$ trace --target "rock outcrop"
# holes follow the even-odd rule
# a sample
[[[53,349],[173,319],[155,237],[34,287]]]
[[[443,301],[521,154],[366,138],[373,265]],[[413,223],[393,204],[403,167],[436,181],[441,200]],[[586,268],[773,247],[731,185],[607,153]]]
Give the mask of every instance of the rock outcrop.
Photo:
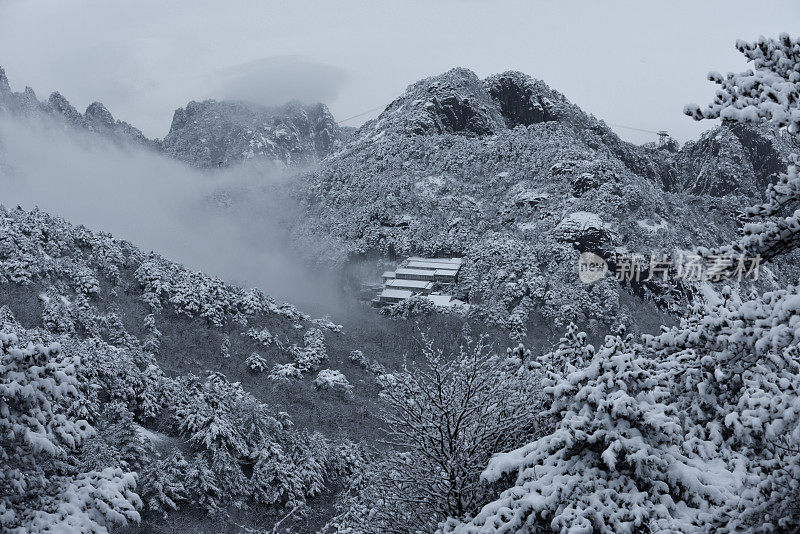
[[[191,102],[185,107],[175,111],[170,131],[161,144],[167,154],[198,167],[212,167],[227,166],[243,160],[262,158],[288,165],[313,163],[323,158],[341,145],[342,133],[326,106],[319,104],[307,106],[294,102],[275,108],[269,108],[250,103],[208,100],[201,102]]]
[[[754,199],[760,198],[768,183],[773,182],[777,173],[785,171],[788,159],[793,149],[789,140],[770,128],[759,125],[724,124],[703,134],[699,140],[687,142],[674,159],[678,176],[678,186],[683,190],[694,194],[718,197],[735,194]]]

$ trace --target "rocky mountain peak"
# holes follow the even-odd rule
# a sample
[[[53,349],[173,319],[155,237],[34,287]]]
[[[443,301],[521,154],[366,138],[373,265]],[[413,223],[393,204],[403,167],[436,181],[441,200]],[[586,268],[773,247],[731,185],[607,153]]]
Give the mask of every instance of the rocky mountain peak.
[[[102,103],[98,102],[94,102],[88,106],[84,114],[85,117],[90,126],[99,126],[107,128],[113,128],[115,124],[115,121],[112,115]]]
[[[442,74],[424,79],[409,86],[404,94],[390,104],[372,125],[374,130],[393,130],[401,133],[421,135],[430,134],[457,133],[472,136],[490,135],[504,127],[505,121],[480,80],[471,70],[463,68],[454,68]]]
[[[532,124],[556,119],[555,102],[565,100],[562,96],[555,93],[544,83],[518,71],[509,71],[491,76],[484,81],[484,85],[491,96],[497,103],[508,127],[513,128],[519,125],[528,126]]]
[[[706,132],[696,141],[687,142],[676,156],[675,161],[681,189],[696,194],[704,194],[718,197],[733,194],[741,194],[753,198],[759,198],[769,182],[773,182],[776,174],[785,171],[789,156],[793,150],[790,141],[774,130],[764,125],[731,124],[727,122]]]
[[[191,101],[186,106],[175,111],[169,133],[163,140],[162,146],[166,152],[193,165],[203,167],[226,166],[242,160],[257,158],[263,158],[287,164],[312,163],[324,157],[341,144],[342,132],[324,104],[305,105],[299,102],[293,102],[277,107],[267,107],[247,102],[206,100],[202,102]]]
[[[76,125],[82,123],[83,119],[82,115],[77,110],[65,97],[58,92],[53,92],[48,99],[47,103],[51,110],[61,115],[69,122]]]
[[[0,94],[10,94],[11,91],[9,82],[4,69],[0,66]]]
[[[206,100],[201,102],[193,101],[175,111],[170,131],[163,141],[147,139],[138,129],[123,121],[116,120],[107,108],[101,102],[92,102],[82,115],[60,92],[53,92],[46,102],[40,102],[31,88],[27,86],[23,93],[11,92],[5,73],[0,67],[0,109],[18,116],[40,115],[64,121],[72,126],[89,130],[117,142],[132,142],[163,152],[168,155],[195,165],[205,167],[228,165],[251,158],[261,157],[287,165],[315,163],[341,146],[346,136],[325,105],[320,103],[309,105],[297,101],[276,107],[267,107],[245,102]]]
[[[361,137],[370,138],[381,132],[392,132],[408,135],[429,135],[454,134],[476,137],[490,136],[520,126],[526,127],[538,123],[560,120],[571,123],[580,128],[585,128],[597,122],[568,101],[563,95],[551,89],[543,82],[518,71],[510,71],[494,75],[482,80],[471,70],[463,68],[454,68],[442,74],[424,79],[409,86],[404,94],[391,103],[377,119],[362,126]]]

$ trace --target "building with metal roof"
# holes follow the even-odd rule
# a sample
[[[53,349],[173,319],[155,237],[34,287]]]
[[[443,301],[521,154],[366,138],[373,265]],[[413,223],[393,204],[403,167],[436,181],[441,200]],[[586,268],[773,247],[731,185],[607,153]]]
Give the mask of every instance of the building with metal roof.
[[[447,286],[456,282],[458,274],[463,262],[462,258],[427,258],[416,256],[407,259],[394,271],[386,271],[382,274],[383,284],[383,289],[373,301],[373,305],[380,306],[400,302],[415,295],[427,296],[436,306],[449,307],[462,302],[454,299],[449,295],[444,295],[434,289],[443,284]]]
[[[377,297],[380,302],[389,303],[395,303],[400,302],[413,296],[414,292],[410,290],[391,289],[383,289],[381,293]]]

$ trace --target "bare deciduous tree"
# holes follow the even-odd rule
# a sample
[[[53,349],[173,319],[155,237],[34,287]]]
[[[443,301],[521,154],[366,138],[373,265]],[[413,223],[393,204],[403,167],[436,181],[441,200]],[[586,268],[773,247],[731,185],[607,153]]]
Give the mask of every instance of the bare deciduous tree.
[[[382,395],[387,403],[385,414],[387,441],[397,452],[389,455],[379,480],[381,505],[377,507],[376,519],[386,532],[434,531],[437,523],[447,517],[464,517],[474,512],[491,497],[492,489],[480,480],[480,474],[492,454],[515,446],[536,432],[541,411],[541,397],[538,393],[538,373],[519,367],[518,361],[492,354],[482,339],[462,346],[454,357],[447,357],[428,340],[423,344],[424,366],[406,367],[401,372],[385,377]]]

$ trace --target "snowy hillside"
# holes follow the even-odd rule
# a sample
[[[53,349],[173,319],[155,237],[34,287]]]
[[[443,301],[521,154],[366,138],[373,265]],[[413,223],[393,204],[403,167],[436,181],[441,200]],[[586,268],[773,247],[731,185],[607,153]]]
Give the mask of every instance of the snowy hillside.
[[[260,510],[256,521],[275,521],[274,517],[297,507],[297,521],[324,519],[325,505],[308,517],[306,502],[325,490],[326,485],[348,470],[349,441],[343,436],[372,435],[374,423],[363,426],[374,414],[374,374],[363,369],[368,358],[355,362],[350,355],[352,339],[343,338],[338,326],[324,320],[314,320],[287,304],[279,304],[256,289],[245,290],[183,267],[105,234],[78,227],[39,211],[0,210],[0,327],[3,351],[0,375],[4,389],[17,373],[30,373],[35,385],[37,371],[26,363],[40,351],[62,354],[68,383],[64,397],[49,399],[50,416],[82,426],[80,438],[58,444],[74,463],[19,475],[40,477],[28,490],[29,497],[16,500],[7,525],[30,521],[55,527],[70,511],[48,508],[52,493],[60,491],[57,471],[66,469],[78,484],[95,484],[93,476],[124,493],[148,525],[167,511],[181,510],[177,518],[203,510],[225,520],[229,507]],[[99,524],[115,525],[121,518],[109,511]],[[93,517],[94,497],[87,495],[88,515]],[[29,444],[35,450],[19,454],[53,454]],[[101,471],[108,465],[120,466],[117,471]],[[134,489],[145,505],[129,495]],[[318,430],[338,440],[329,442]],[[28,343],[44,344],[30,350]],[[46,437],[55,443],[59,435]]]
[[[690,288],[663,287],[655,280],[625,288],[609,277],[592,285],[582,284],[576,274],[579,252],[597,252],[613,269],[616,254],[631,253],[677,256],[697,245],[711,246],[733,238],[737,230],[735,214],[742,201],[736,197],[711,197],[683,185],[703,162],[716,156],[701,140],[679,153],[631,145],[620,140],[605,124],[585,113],[542,82],[512,71],[482,80],[466,69],[456,69],[412,85],[376,119],[363,125],[345,147],[325,160],[319,170],[307,176],[298,195],[309,213],[296,223],[299,247],[321,262],[340,261],[339,245],[353,258],[383,255],[463,255],[466,260],[459,285],[462,298],[480,307],[474,312],[524,335],[529,325],[555,325],[557,329],[572,321],[592,327],[624,321],[638,324],[642,296],[663,311],[673,311],[674,304],[684,304]],[[755,163],[761,178],[757,181],[749,158],[740,158],[742,193],[761,188],[767,172],[760,160]],[[578,214],[587,213],[602,224],[595,229],[569,223]],[[337,250],[319,250],[317,235],[334,236]],[[768,160],[769,169],[780,168],[779,157]]]

